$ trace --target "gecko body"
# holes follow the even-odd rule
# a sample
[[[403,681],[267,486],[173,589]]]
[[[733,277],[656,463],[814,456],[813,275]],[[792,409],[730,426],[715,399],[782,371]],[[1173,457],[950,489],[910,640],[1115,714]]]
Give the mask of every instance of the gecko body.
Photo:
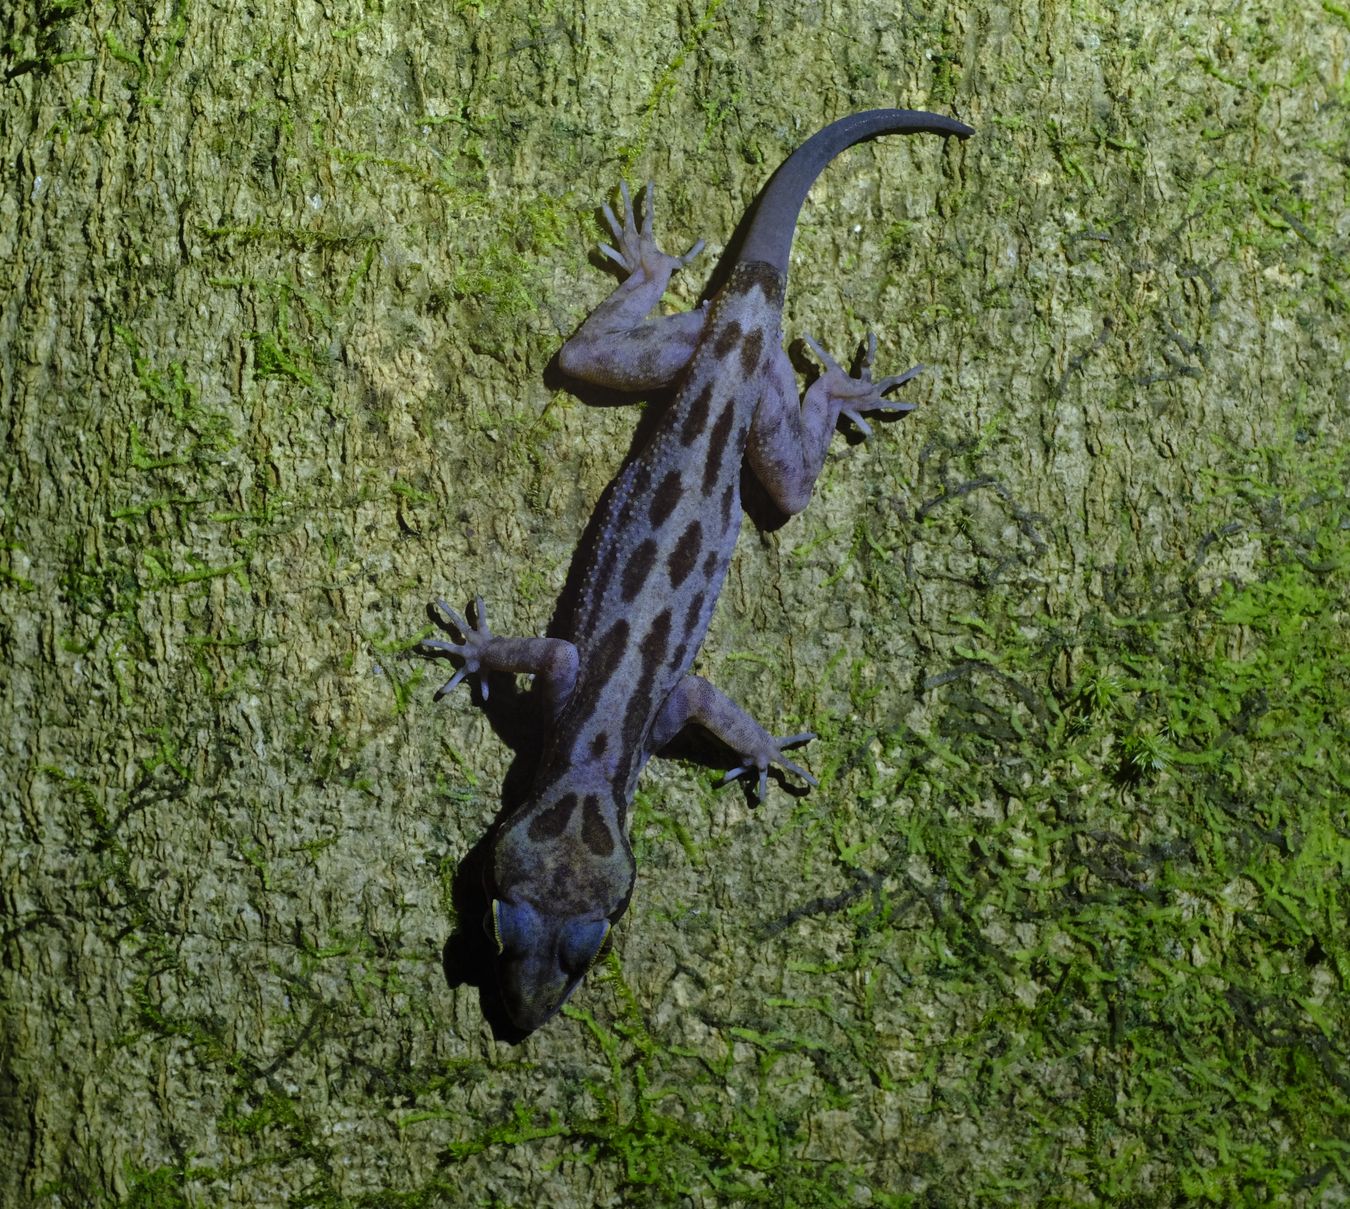
[[[530,1032],[552,1016],[584,977],[631,898],[636,870],[628,838],[628,809],[644,764],[688,725],[701,726],[726,744],[741,761],[728,775],[757,774],[760,797],[771,765],[815,783],[784,751],[812,735],[775,736],[689,668],[705,636],[741,525],[740,475],[745,464],[785,515],[805,508],[840,414],[868,431],[862,412],[910,408],[882,396],[914,374],[871,380],[872,340],[854,377],[805,338],[826,369],[799,402],[794,371],[782,347],[781,318],[790,247],[799,209],[819,171],[845,147],[879,134],[925,132],[966,137],[972,129],[941,115],[906,110],[875,110],[846,117],[817,133],[788,158],[764,189],[728,280],[707,306],[689,313],[651,318],[673,272],[698,254],[701,242],[680,258],[662,253],[653,239],[650,184],[640,227],[625,188],[622,218],[605,208],[618,247],[603,249],[627,275],[614,293],[591,314],[559,353],[560,368],[570,376],[631,392],[677,387],[645,446],[629,459],[605,495],[594,543],[566,631],[546,638],[510,639],[492,633],[480,598],[473,624],[442,601],[432,616],[453,639],[422,642],[425,653],[456,657],[462,665],[438,697],[470,673],[532,672],[549,720],[529,796],[496,829],[484,878],[491,907],[484,924],[498,949],[498,979],[505,1009],[517,1027]]]

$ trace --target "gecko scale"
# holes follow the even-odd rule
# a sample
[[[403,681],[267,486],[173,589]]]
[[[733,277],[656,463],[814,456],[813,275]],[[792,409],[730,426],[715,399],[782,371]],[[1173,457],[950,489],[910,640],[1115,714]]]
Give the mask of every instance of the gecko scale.
[[[651,317],[674,271],[698,255],[702,241],[680,258],[661,252],[652,236],[652,188],[648,184],[640,227],[624,186],[622,217],[604,207],[617,247],[602,247],[626,277],[559,351],[559,368],[569,376],[629,392],[676,387],[647,443],[629,459],[603,498],[592,554],[580,568],[579,597],[567,630],[552,637],[515,639],[492,635],[481,598],[472,624],[441,600],[431,615],[454,641],[424,640],[421,650],[462,661],[438,699],[471,673],[533,673],[549,714],[532,788],[524,803],[497,824],[484,877],[491,908],[483,924],[498,947],[497,972],[504,1005],[515,1025],[527,1033],[549,1020],[585,976],[632,895],[636,869],[627,834],[628,808],[648,758],[691,724],[704,728],[735,752],[740,762],[726,778],[757,772],[760,798],[772,764],[814,785],[814,778],[782,753],[812,734],[775,737],[709,682],[688,672],[709,625],[741,525],[740,477],[744,463],[783,514],[805,508],[841,414],[870,434],[862,412],[907,410],[912,406],[882,398],[921,369],[872,381],[873,336],[854,377],[805,337],[824,369],[799,402],[794,372],[782,345],[781,318],[790,248],[800,207],[819,172],[846,147],[881,134],[918,132],[967,137],[972,129],[945,116],[910,110],[874,110],[842,118],[810,138],[787,159],[765,187],[727,282],[705,307],[673,316]]]

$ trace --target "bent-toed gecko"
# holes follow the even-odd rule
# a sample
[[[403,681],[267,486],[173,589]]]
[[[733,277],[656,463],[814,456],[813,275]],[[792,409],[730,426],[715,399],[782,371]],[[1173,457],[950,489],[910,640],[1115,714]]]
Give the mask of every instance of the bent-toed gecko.
[[[757,772],[759,797],[773,764],[814,786],[811,775],[783,754],[811,733],[776,737],[689,667],[705,635],[741,524],[740,478],[743,462],[785,515],[805,508],[841,414],[869,434],[862,412],[910,410],[882,396],[923,368],[875,381],[870,377],[875,340],[871,335],[857,375],[852,377],[807,336],[825,370],[798,402],[794,372],[781,344],[781,316],[790,248],[798,214],[815,177],[842,149],[879,134],[923,132],[967,137],[972,129],[943,115],[907,110],[873,110],[843,118],[814,135],[786,160],[765,188],[726,284],[703,308],[651,319],[673,273],[699,253],[702,241],[679,258],[661,252],[652,236],[652,186],[647,185],[640,227],[625,186],[622,218],[604,207],[617,246],[601,248],[626,277],[560,350],[560,369],[572,377],[630,392],[676,386],[674,396],[644,447],[627,462],[606,494],[569,631],[551,637],[515,639],[493,635],[480,597],[474,625],[442,601],[431,616],[455,641],[424,640],[421,650],[463,661],[437,699],[470,673],[535,673],[549,717],[531,793],[496,829],[484,877],[491,908],[484,924],[498,949],[498,978],[506,1011],[519,1029],[533,1031],[556,1013],[595,961],[634,890],[635,864],[627,834],[627,815],[639,775],[651,755],[692,723],[704,728],[736,752],[740,762],[725,779]]]

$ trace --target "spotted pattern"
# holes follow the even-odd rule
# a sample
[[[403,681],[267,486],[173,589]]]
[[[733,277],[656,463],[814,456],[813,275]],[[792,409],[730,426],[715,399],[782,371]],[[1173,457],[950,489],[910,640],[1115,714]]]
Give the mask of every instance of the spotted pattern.
[[[622,661],[627,646],[630,630],[628,620],[620,618],[616,621],[596,645],[592,670],[578,685],[569,704],[579,741],[582,728],[594,712],[601,696]]]
[[[739,323],[733,320],[727,323],[717,335],[713,343],[714,354],[720,359],[725,359],[731,351],[737,347],[742,337],[742,329]]]
[[[687,526],[667,559],[667,568],[672,586],[678,588],[693,570],[701,550],[702,538],[702,526],[699,520],[694,519]]]
[[[782,305],[786,282],[785,277],[770,265],[762,262],[747,262],[736,267],[728,284],[728,289],[735,289],[738,293],[748,296],[755,288],[762,294],[767,309],[778,310]]]
[[[617,558],[611,553],[602,565],[598,566],[587,581],[587,590],[590,597],[590,603],[586,620],[589,626],[599,605],[608,595],[617,565]]]
[[[689,604],[684,622],[684,632],[688,634],[693,632],[699,621],[706,597],[702,591],[694,595]]]
[[[703,495],[710,494],[719,476],[728,440],[735,418],[735,406],[733,402],[724,407],[714,424],[709,440],[710,455],[704,465],[703,482]]]
[[[649,629],[638,646],[641,668],[637,683],[633,686],[631,699],[636,701],[648,699],[658,671],[665,657],[671,633],[672,615],[670,608],[666,608],[654,618]],[[639,755],[642,740],[650,720],[646,712],[640,709],[629,709],[625,716],[623,727],[622,761],[620,771],[622,778],[626,779]]]
[[[680,443],[687,448],[700,436],[707,424],[710,403],[713,395],[714,387],[710,380],[690,403],[690,407],[680,431]]]
[[[661,480],[652,497],[649,512],[649,519],[653,529],[659,529],[669,517],[678,503],[683,493],[682,477],[679,470],[671,470]]]
[[[740,348],[740,360],[743,373],[746,378],[752,377],[757,371],[764,344],[764,339],[762,331],[758,329],[752,329],[746,336]]]
[[[621,599],[626,603],[631,603],[637,596],[649,576],[657,555],[657,544],[654,539],[647,537],[636,547],[625,566],[621,580]]]
[[[650,466],[642,461],[637,461],[631,465],[629,484],[631,496],[639,497],[646,492],[650,484],[652,471]]]
[[[653,621],[650,629],[640,645],[640,651],[642,663],[642,681],[649,685],[665,656],[671,631],[672,615],[670,608],[665,608]]]
[[[630,626],[626,619],[621,618],[616,621],[601,641],[597,648],[594,663],[600,681],[608,681],[622,660],[629,636]]]
[[[587,848],[596,856],[606,857],[613,853],[615,845],[614,837],[605,821],[601,809],[599,799],[596,795],[586,795],[581,830],[581,837]]]
[[[619,919],[629,903],[635,867],[625,821],[639,770],[651,753],[653,722],[668,701],[667,724],[674,725],[683,702],[675,683],[698,649],[740,525],[739,492],[742,458],[765,384],[754,379],[781,356],[781,308],[786,272],[754,259],[735,265],[708,311],[688,315],[677,327],[691,341],[692,360],[678,385],[675,405],[645,429],[630,463],[609,488],[572,565],[556,631],[575,655],[576,682],[558,717],[545,725],[536,784],[521,827],[508,819],[494,834],[490,875],[497,888],[523,890],[545,923],[530,938],[523,960],[501,964],[502,1000],[524,1033],[557,1011],[559,974],[567,975],[564,999],[582,975],[564,922],[573,917]],[[759,255],[786,255],[789,202],[831,155],[859,137],[913,126],[873,114],[828,128],[764,195],[758,231],[782,223]],[[673,359],[655,336],[672,325],[631,319],[637,330],[627,335],[634,364],[653,375]],[[565,350],[584,371],[592,346],[624,336],[607,317],[633,311],[621,296],[595,318],[595,328]],[[748,756],[763,764],[762,729],[728,701],[719,700],[718,734],[750,735]],[[773,368],[772,395],[762,423],[793,421],[785,361]],[[786,437],[779,431],[767,443],[757,454],[771,454]],[[969,133],[963,126],[938,122],[930,128]],[[803,467],[814,480],[814,448]],[[770,472],[791,473],[787,458]],[[651,241],[645,229],[640,233],[644,256]],[[632,206],[625,192],[625,226]]]
[[[528,835],[531,840],[542,841],[559,838],[567,828],[578,804],[578,796],[574,793],[568,793],[553,805],[538,813],[532,820],[528,829]]]

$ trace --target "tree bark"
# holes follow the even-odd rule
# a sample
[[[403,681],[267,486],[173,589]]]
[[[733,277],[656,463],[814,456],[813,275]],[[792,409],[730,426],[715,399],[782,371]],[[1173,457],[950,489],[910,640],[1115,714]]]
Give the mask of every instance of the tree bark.
[[[1261,933],[1268,888],[1231,848],[1204,849],[1207,765],[1158,702],[1232,593],[1303,566],[1312,603],[1279,608],[1309,625],[1307,701],[1331,692],[1344,627],[1344,530],[1329,513],[1346,463],[1346,18],[1335,5],[1187,9],[692,3],[100,5],[39,0],[5,17],[0,94],[0,393],[4,423],[0,598],[3,712],[0,1200],[7,1204],[526,1203],[832,1203],[889,1193],[937,1198],[1207,1195],[1180,1084],[1150,1105],[1151,1072],[1233,1045],[1236,1071],[1297,1051],[1308,1104],[1345,1104],[1344,890]],[[612,286],[593,251],[617,181],[656,181],[657,232],[672,251],[707,237],[710,252],[679,276],[671,306],[690,306],[754,194],[791,148],[836,116],[884,104],[946,111],[978,127],[974,140],[886,139],[848,152],[812,191],[797,237],[786,324],[843,356],[875,328],[880,373],[926,361],[916,413],[862,445],[838,439],[810,509],[777,532],[746,532],[699,669],[778,733],[820,731],[804,758],[824,783],[806,799],[777,789],[757,812],[697,763],[653,762],[634,814],[640,888],[616,946],[564,1016],[518,1047],[493,1036],[474,985],[447,986],[444,946],[465,900],[461,863],[492,822],[513,755],[465,690],[433,705],[438,671],[408,657],[430,598],[486,596],[501,633],[542,631],[594,502],[626,452],[640,413],[578,403],[548,366],[560,343]],[[1274,736],[1243,765],[1253,799],[1314,803],[1287,828],[1262,817],[1242,836],[1287,835],[1278,868],[1292,877],[1302,835],[1327,836],[1317,876],[1345,864],[1343,757]],[[1175,1053],[1156,963],[1210,947],[1223,963],[1177,989],[1214,1012]],[[1128,891],[1124,917],[1167,934],[1167,954],[1064,921]],[[1244,969],[1279,967],[1295,945],[1285,1016],[1223,994]],[[1259,1177],[1293,1200],[1346,1189],[1344,1159],[1277,1176]],[[1261,1149],[1274,1061],[1231,1118],[1237,1141]],[[1273,672],[1234,704],[1225,742],[1257,743],[1241,712],[1292,689]],[[1263,621],[1218,643],[1226,659],[1273,641]],[[1325,1128],[1276,1113],[1293,1150]],[[1088,690],[1129,699],[1088,717]],[[1184,866],[1194,898],[1166,887]]]

